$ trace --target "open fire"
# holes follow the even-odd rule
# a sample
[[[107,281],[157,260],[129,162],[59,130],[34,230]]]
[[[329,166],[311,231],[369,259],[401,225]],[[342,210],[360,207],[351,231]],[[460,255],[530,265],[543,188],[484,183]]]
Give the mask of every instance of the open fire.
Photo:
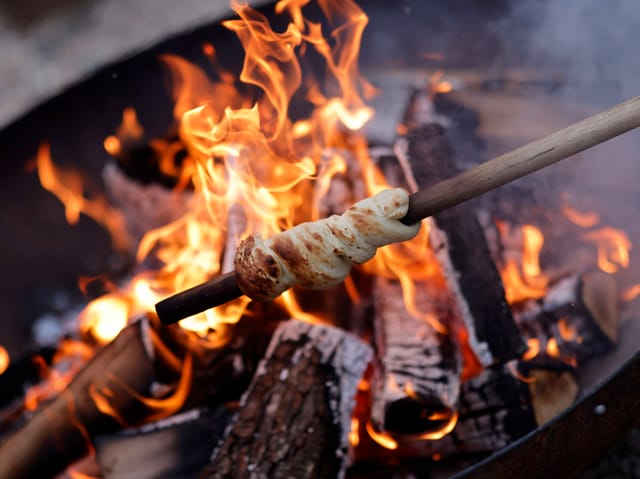
[[[426,221],[415,239],[381,248],[374,259],[354,270],[341,286],[316,294],[295,288],[265,306],[243,298],[182,320],[177,328],[160,326],[153,306],[164,298],[231,271],[238,242],[256,232],[267,238],[301,223],[341,213],[358,200],[398,186],[415,192],[455,169],[445,133],[449,121],[436,105],[456,88],[437,71],[413,94],[404,123],[395,126],[400,142],[382,155],[373,155],[362,129],[375,113],[366,103],[377,91],[358,72],[358,55],[367,17],[353,1],[280,0],[275,13],[290,18],[285,31],[274,31],[264,16],[246,5],[232,4],[237,17],[223,25],[236,34],[245,51],[243,69],[237,74],[224,68],[217,57],[220,46],[206,43],[202,48],[216,73],[215,80],[183,58],[166,54],[160,59],[171,76],[175,123],[164,138],[148,138],[134,108],[126,108],[114,134],[104,139],[104,148],[115,161],[104,169],[107,197],[89,191],[79,173],[56,166],[46,143],[37,152],[36,165],[41,184],[64,204],[67,222],[74,224],[83,213],[109,231],[115,249],[135,257],[135,266],[127,279],[82,278],[81,288],[103,291],[79,313],[74,330],[61,341],[50,361],[38,360],[41,380],[26,391],[24,399],[2,418],[4,432],[16,416],[61,414],[53,423],[31,418],[32,433],[69,441],[59,447],[68,457],[41,464],[21,464],[19,458],[4,472],[19,477],[32,466],[74,478],[99,476],[94,463],[70,464],[85,456],[96,459],[96,436],[147,426],[198,407],[225,404],[237,414],[211,443],[213,454],[205,477],[234,477],[255,467],[287,473],[284,457],[316,478],[344,474],[347,460],[393,462],[406,457],[427,457],[436,462],[445,456],[497,450],[566,409],[577,396],[576,369],[617,342],[619,303],[633,300],[640,290],[638,285],[619,285],[615,275],[629,266],[632,243],[625,232],[602,223],[597,212],[580,210],[565,195],[553,226],[576,239],[583,264],[571,265],[572,258],[545,262],[547,215],[541,216],[541,225],[502,218],[499,211],[472,211]],[[329,444],[288,456],[286,427],[307,429]],[[154,185],[142,185],[127,176],[127,168],[141,158],[152,163]],[[274,434],[283,456],[245,457],[261,445],[260,434]],[[470,248],[487,252],[477,263],[480,273],[461,265],[459,255]],[[307,422],[269,415],[294,403],[309,415]],[[463,233],[474,240],[458,245],[454,232],[462,218],[479,226]],[[269,393],[287,399],[294,389],[301,402],[261,402]],[[474,281],[485,275],[487,263],[497,281],[486,287]],[[415,150],[434,153],[426,167],[417,163]],[[0,346],[0,375],[10,366],[7,352]],[[476,297],[499,295],[489,311]],[[17,447],[10,437],[0,448],[0,458]],[[506,341],[488,337],[495,328],[505,331]],[[339,390],[319,393],[314,380]],[[207,391],[206,381],[220,382]],[[268,416],[262,424],[258,408]]]

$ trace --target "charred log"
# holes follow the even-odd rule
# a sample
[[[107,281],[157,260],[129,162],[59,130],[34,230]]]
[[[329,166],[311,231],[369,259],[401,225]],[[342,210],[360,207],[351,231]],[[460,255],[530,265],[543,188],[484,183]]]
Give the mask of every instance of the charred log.
[[[351,412],[358,382],[370,358],[370,349],[356,338],[336,328],[309,324],[296,321],[287,321],[276,331],[263,361],[249,388],[241,400],[239,411],[225,434],[225,438],[213,454],[211,463],[206,469],[203,477],[212,478],[253,477],[287,478],[295,477],[318,478],[338,477],[345,468]]]
[[[103,436],[96,439],[96,455],[101,471],[103,479],[149,479],[161,477],[197,478],[208,461],[211,450],[222,436],[231,415],[227,408],[221,407],[213,411],[203,410],[192,410],[155,423],[148,424],[138,429],[124,431],[115,435]]]
[[[60,395],[0,445],[0,478],[53,477],[69,464],[82,457],[92,449],[91,436],[118,431],[122,426],[111,415],[105,414],[94,400],[91,393],[92,389],[107,390],[112,393],[110,408],[120,417],[129,421],[139,410],[139,402],[129,391],[145,394],[154,379],[154,368],[150,353],[145,344],[142,321],[124,329],[116,339],[97,354]]]
[[[434,289],[430,292],[426,283],[416,283],[416,307],[424,316],[420,318],[413,315],[406,308],[399,283],[379,278],[376,280],[374,324],[377,353],[372,388],[372,404],[371,415],[374,425],[379,429],[392,432],[417,434],[439,429],[455,414],[459,394],[461,365],[460,351],[450,335],[438,331],[425,317],[431,316],[440,320],[448,314],[446,303],[437,305],[438,292]]]
[[[430,231],[432,246],[441,265],[454,299],[457,317],[469,334],[469,343],[477,358],[485,365],[517,358],[525,349],[507,303],[500,275],[494,263],[482,229],[476,217],[473,203],[464,203],[438,214],[432,219]],[[446,138],[446,131],[441,125],[434,123],[417,127],[408,133],[407,155],[411,172],[418,187],[424,189],[459,172],[454,160],[451,148]]]
[[[529,302],[522,312],[516,314],[516,320],[523,336],[529,339],[536,339],[542,342],[541,350],[547,349],[550,341],[558,357],[574,358],[580,363],[609,352],[615,345],[618,339],[619,319],[618,289],[614,276],[598,271],[592,271],[587,273],[566,278],[553,285],[543,299]]]
[[[439,432],[433,431],[425,435],[392,435],[398,447],[393,452],[380,448],[369,439],[362,440],[356,451],[357,460],[373,460],[380,461],[397,459],[398,454],[402,457],[447,457],[461,454],[493,452],[504,447],[554,417],[572,404],[577,395],[578,388],[574,369],[559,361],[542,366],[523,362],[514,362],[485,369],[480,375],[464,383],[461,387],[457,423],[455,419]]]

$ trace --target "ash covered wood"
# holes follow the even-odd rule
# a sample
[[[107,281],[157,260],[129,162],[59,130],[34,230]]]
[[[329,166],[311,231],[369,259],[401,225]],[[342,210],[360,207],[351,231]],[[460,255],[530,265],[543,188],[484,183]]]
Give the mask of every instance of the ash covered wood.
[[[437,214],[432,218],[430,231],[432,246],[441,265],[454,300],[456,315],[469,334],[469,344],[479,361],[485,366],[497,362],[517,358],[525,349],[505,298],[502,282],[493,260],[482,229],[476,217],[473,203],[464,203]],[[459,172],[443,127],[434,123],[412,129],[407,136],[407,155],[411,172],[418,187],[424,189]]]
[[[53,477],[67,466],[92,450],[91,438],[96,435],[120,430],[122,426],[111,416],[102,412],[92,397],[91,390],[107,390],[111,392],[110,406],[114,412],[125,420],[133,420],[140,411],[140,402],[130,393],[131,389],[140,394],[146,394],[155,377],[152,354],[145,341],[144,323],[140,321],[124,329],[116,339],[97,354],[56,399],[41,410],[27,423],[4,441],[0,446],[0,478]]]
[[[153,183],[143,184],[128,176],[114,164],[107,164],[103,170],[103,179],[105,183],[107,194],[112,204],[122,211],[126,221],[127,232],[132,239],[131,246],[131,253],[135,255],[135,249],[143,235],[152,230],[168,224],[184,216],[190,207],[193,200],[193,193],[189,191],[175,191],[159,183]]]
[[[378,429],[395,432],[416,434],[439,429],[456,411],[459,392],[462,361],[459,348],[451,336],[444,331],[439,332],[427,319],[427,314],[437,321],[446,322],[448,312],[447,300],[442,298],[443,294],[427,283],[416,283],[416,307],[424,317],[417,317],[409,312],[404,303],[401,286],[398,282],[377,278],[374,293],[374,324],[377,353],[372,388],[372,421]]]
[[[357,385],[370,359],[370,349],[358,339],[341,330],[329,326],[313,325],[293,320],[283,323],[274,334],[267,353],[246,393],[241,400],[239,411],[225,434],[225,438],[213,454],[212,459],[203,476],[207,478],[255,477],[286,478],[300,477],[313,478],[338,477],[342,475],[346,464],[351,415]]]

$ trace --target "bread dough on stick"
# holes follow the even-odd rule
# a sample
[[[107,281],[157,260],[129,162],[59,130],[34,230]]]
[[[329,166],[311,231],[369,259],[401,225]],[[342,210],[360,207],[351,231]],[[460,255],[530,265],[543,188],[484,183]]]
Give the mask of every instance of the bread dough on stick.
[[[354,264],[362,264],[374,256],[377,248],[395,242],[406,241],[416,236],[420,228],[420,222],[408,226],[399,221],[407,214],[409,202],[408,192],[398,188],[383,191],[372,197],[359,201],[344,213],[313,222],[303,223],[265,240],[258,234],[251,235],[241,242],[237,250],[234,263],[238,285],[247,296],[258,301],[272,300],[296,284],[309,289],[324,289],[338,284],[343,281]]]

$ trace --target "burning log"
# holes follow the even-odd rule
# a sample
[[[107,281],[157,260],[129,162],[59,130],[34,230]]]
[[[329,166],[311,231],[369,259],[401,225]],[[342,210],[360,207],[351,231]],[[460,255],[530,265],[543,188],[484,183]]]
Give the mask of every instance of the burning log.
[[[115,414],[127,420],[133,417],[134,412],[140,404],[137,398],[132,395],[131,390],[144,395],[155,378],[152,354],[145,343],[144,321],[140,321],[123,330],[117,338],[96,355],[59,396],[35,415],[31,420],[0,444],[0,478],[53,477],[68,465],[93,450],[90,437],[119,430],[122,426],[110,415],[105,413],[92,397],[91,390],[109,390],[112,394],[109,406]]]
[[[460,390],[458,414],[438,431],[432,431],[424,435],[391,435],[395,448],[394,453],[404,457],[444,457],[461,454],[497,451],[554,417],[572,404],[577,395],[578,388],[574,369],[559,361],[542,365],[520,361],[488,367],[479,375],[463,383]],[[357,460],[372,460],[378,462],[388,454],[373,445],[370,440],[361,440],[355,452]]]
[[[371,415],[374,425],[379,429],[392,432],[416,434],[439,429],[455,414],[459,394],[461,363],[460,351],[452,337],[435,329],[425,317],[419,318],[407,311],[399,283],[378,278],[376,282],[374,327],[378,353],[372,387],[372,404]],[[447,305],[437,305],[437,298],[443,296],[435,291],[427,291],[429,285],[419,282],[416,286],[416,306],[422,313],[438,318],[445,317]]]
[[[136,430],[128,430],[115,435],[96,438],[96,455],[101,471],[103,479],[149,479],[161,477],[197,478],[208,461],[211,449],[221,437],[230,417],[230,413],[224,406],[214,411],[202,410],[192,410],[155,423],[148,424]]]
[[[289,321],[282,324],[273,337],[266,355],[252,383],[240,402],[240,409],[226,433],[225,438],[215,451],[203,477],[209,478],[256,477],[288,478],[295,477],[318,478],[339,477],[345,467],[352,406],[358,382],[370,358],[370,349],[356,338],[341,330],[332,327],[308,324],[297,321]]]
[[[432,247],[441,266],[454,300],[457,318],[468,332],[469,345],[482,365],[486,366],[493,363],[518,358],[525,349],[507,303],[500,275],[494,263],[482,229],[476,217],[473,204],[466,203],[436,214],[431,222],[430,236]],[[415,128],[408,135],[407,155],[410,169],[418,188],[429,188],[438,182],[455,175],[459,172],[454,162],[451,148],[445,136],[445,128],[433,123]]]
[[[528,302],[523,311],[516,314],[516,320],[523,336],[530,340],[530,345],[538,341],[545,341],[548,354],[568,358],[574,358],[580,363],[607,353],[615,346],[618,336],[619,321],[618,286],[613,276],[597,270],[580,275],[576,275],[563,279],[551,287],[543,299]],[[537,349],[544,349],[544,345],[537,344]],[[527,355],[535,355],[531,348]]]

